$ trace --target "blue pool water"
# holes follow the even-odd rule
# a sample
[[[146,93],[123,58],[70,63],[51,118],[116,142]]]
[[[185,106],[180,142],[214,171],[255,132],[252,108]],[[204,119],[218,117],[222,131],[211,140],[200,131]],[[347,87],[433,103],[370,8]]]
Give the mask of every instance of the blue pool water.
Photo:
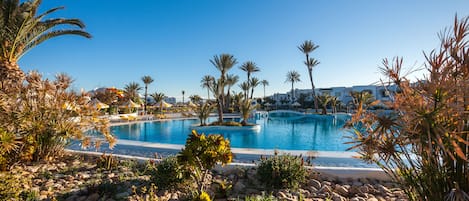
[[[218,133],[229,139],[233,148],[273,149],[290,150],[325,151],[345,151],[350,145],[343,144],[349,140],[344,137],[350,134],[343,127],[348,118],[346,115],[340,115],[334,118],[320,118],[312,116],[308,116],[299,118],[263,118],[250,121],[261,125],[260,131],[219,131]],[[190,130],[190,126],[200,122],[196,119],[187,119],[185,120],[175,120],[155,122],[144,122],[126,125],[112,126],[110,131],[120,139],[169,144],[175,144],[184,145]],[[214,118],[210,118],[209,122],[217,120]]]

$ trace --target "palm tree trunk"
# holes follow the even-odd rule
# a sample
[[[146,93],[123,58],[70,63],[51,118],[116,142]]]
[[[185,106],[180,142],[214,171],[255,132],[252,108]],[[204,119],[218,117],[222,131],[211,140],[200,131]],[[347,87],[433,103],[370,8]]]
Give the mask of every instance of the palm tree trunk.
[[[219,120],[218,118],[219,123],[223,123],[223,105],[220,100],[220,98],[218,98],[217,102],[218,112]]]
[[[263,98],[263,102],[265,102],[265,84],[264,87],[263,91],[264,93]]]
[[[309,75],[312,88],[312,92],[314,103],[316,114],[318,111],[318,105],[317,101],[318,103],[317,97],[315,93],[315,88],[312,76],[312,69],[308,69],[309,71]]]
[[[25,77],[25,76],[24,72],[20,69],[17,63],[15,63],[7,61],[4,61],[0,62],[0,89],[3,90],[12,90],[12,87],[15,87],[20,85],[23,81]]]
[[[230,87],[228,87],[227,98],[226,108],[225,108],[227,112],[229,110],[231,102]]]
[[[251,88],[251,92],[250,99],[254,98],[253,97],[254,87]]]
[[[144,108],[144,113],[146,116],[147,106],[147,90],[148,86],[146,83],[145,88],[145,93]]]
[[[293,103],[294,95],[294,83],[292,80],[292,93],[290,103]]]
[[[210,92],[209,88],[207,88],[207,92],[208,96],[207,97],[207,102],[210,98]]]

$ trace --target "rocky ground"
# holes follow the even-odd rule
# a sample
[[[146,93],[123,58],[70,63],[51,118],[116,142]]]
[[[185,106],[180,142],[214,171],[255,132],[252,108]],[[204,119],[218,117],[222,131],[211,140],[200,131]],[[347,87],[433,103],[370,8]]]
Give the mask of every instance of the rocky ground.
[[[157,190],[151,186],[150,176],[145,171],[145,163],[140,163],[136,161],[126,160],[120,161],[119,166],[110,171],[96,166],[97,157],[73,154],[67,156],[60,161],[49,163],[42,163],[17,166],[9,172],[15,175],[21,175],[26,182],[22,185],[24,189],[30,189],[39,200],[91,201],[104,200],[110,201],[115,200],[148,200],[155,196],[160,200],[180,200],[185,198],[188,194],[178,191]],[[330,200],[337,201],[348,200],[359,201],[408,200],[402,189],[392,183],[365,179],[354,180],[350,179],[336,179],[312,173],[308,177],[307,182],[297,190],[290,190],[286,189],[269,191],[263,188],[256,178],[256,169],[251,167],[238,167],[212,173],[211,178],[213,185],[207,190],[215,200],[259,200],[267,198],[271,200]],[[231,184],[232,188],[220,195],[219,183]]]

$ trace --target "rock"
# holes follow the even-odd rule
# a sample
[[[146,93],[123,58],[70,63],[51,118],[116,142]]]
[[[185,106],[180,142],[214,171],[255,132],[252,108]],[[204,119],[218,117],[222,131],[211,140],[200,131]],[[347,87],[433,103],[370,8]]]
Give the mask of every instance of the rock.
[[[394,191],[393,194],[394,195],[398,197],[399,198],[407,198],[407,196],[403,190],[397,190],[399,191]]]
[[[333,192],[332,193],[332,200],[335,201],[347,201],[347,199],[337,193]]]
[[[349,192],[349,190],[344,187],[344,186],[336,184],[334,191],[343,196],[348,196]]]
[[[280,199],[285,199],[289,197],[284,193],[286,192],[280,191],[279,191],[276,196],[282,198]]]
[[[312,179],[309,181],[309,185],[315,187],[316,189],[320,189],[322,186],[322,184],[318,181],[314,179]]]
[[[93,193],[95,194],[90,195],[85,199],[88,201],[97,201],[99,198],[99,194],[97,193]]]
[[[377,185],[376,186],[377,190],[383,195],[390,195],[391,193],[391,191],[386,187],[380,184],[379,184]]]
[[[358,187],[359,194],[360,193],[365,194],[365,193],[369,193],[370,191],[370,189],[366,186],[362,186]]]
[[[245,187],[245,186],[242,181],[244,180],[242,180],[238,181],[235,185],[234,184],[233,191],[238,193],[244,191]]]
[[[78,177],[80,180],[87,179],[91,177],[90,174],[86,173],[78,173]]]
[[[327,186],[329,185],[324,185],[323,187],[322,185],[322,189],[321,187],[318,192],[323,193],[331,193],[332,192],[331,187]]]
[[[324,185],[331,186],[332,186],[332,183],[328,181],[323,181],[322,183],[323,187]]]
[[[352,198],[348,201],[366,201],[366,199],[364,198],[359,197],[355,197],[353,198]]]
[[[110,173],[106,176],[109,178],[111,178],[115,177],[115,173]]]
[[[299,189],[299,193],[304,197],[307,198],[311,197],[311,193],[307,190],[303,189]]]
[[[307,187],[306,191],[307,189],[311,194],[314,193],[318,192],[318,189],[312,186],[307,186],[306,189]]]
[[[179,196],[178,193],[172,193],[170,199],[171,200],[179,200]]]

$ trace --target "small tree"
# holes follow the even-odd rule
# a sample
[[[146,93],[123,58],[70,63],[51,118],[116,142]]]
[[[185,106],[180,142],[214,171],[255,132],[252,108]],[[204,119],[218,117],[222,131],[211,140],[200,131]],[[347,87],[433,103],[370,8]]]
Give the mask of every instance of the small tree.
[[[257,108],[257,105],[253,105],[251,99],[245,99],[240,101],[239,109],[241,113],[242,119],[242,120],[241,124],[244,126],[248,124],[247,121],[248,120],[251,113],[251,112]]]
[[[211,112],[215,109],[215,105],[213,105],[207,102],[204,103],[199,106],[195,107],[195,112],[196,112],[198,117],[200,121],[200,126],[206,126],[207,124],[207,122],[206,122]]]
[[[222,135],[210,135],[198,134],[194,129],[187,139],[185,147],[179,152],[178,156],[178,162],[184,166],[190,173],[192,178],[196,181],[198,187],[198,191],[199,195],[203,194],[204,190],[204,185],[207,179],[207,176],[209,172],[217,163],[221,163],[222,165],[230,163],[232,160],[232,155],[229,141],[224,139]]]

